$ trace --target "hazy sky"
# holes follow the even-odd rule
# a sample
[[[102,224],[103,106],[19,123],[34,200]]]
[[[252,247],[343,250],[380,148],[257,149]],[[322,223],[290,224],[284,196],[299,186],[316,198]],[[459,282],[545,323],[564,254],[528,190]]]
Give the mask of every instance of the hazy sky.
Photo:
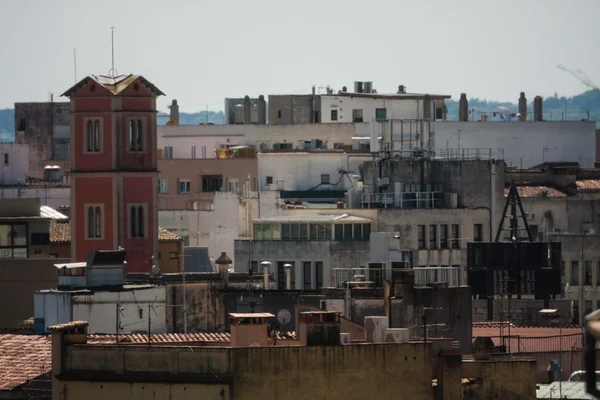
[[[47,100],[52,92],[56,98],[74,83],[73,47],[77,48],[77,78],[92,74],[107,74],[111,65],[110,25],[115,25],[115,65],[119,73],[141,73],[168,95],[158,100],[161,111],[174,98],[178,99],[182,111],[222,109],[224,98],[287,93],[309,93],[312,85],[331,85],[336,91],[356,80],[373,81],[378,92],[394,92],[399,84],[406,84],[408,91],[450,94],[456,100],[463,91],[470,97],[515,101],[523,90],[531,102],[535,95],[572,95],[587,90],[585,86],[567,73],[556,68],[556,63],[582,70],[600,86],[600,53],[596,44],[600,36],[600,0],[372,0],[368,1],[346,0],[103,0],[0,0],[0,81],[0,108],[11,108],[14,102]]]

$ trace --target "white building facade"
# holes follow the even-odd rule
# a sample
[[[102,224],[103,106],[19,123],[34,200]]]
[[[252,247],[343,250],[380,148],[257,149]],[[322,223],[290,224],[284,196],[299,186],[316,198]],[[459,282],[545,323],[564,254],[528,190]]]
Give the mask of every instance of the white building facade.
[[[29,146],[24,144],[10,143],[0,143],[0,186],[20,186],[26,184],[26,176],[29,169]]]

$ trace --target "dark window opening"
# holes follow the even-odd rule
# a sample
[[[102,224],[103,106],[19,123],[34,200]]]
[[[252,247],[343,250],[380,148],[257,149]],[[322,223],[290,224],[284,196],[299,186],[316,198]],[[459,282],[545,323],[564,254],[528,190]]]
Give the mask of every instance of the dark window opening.
[[[336,110],[331,110],[331,120],[333,121],[337,121],[338,119],[338,111]]]
[[[205,192],[214,192],[221,191],[222,189],[222,184],[223,180],[222,176],[218,175],[213,176],[211,175],[204,175],[202,178],[202,191]]]
[[[418,228],[418,248],[419,250],[426,249],[426,233],[425,226],[423,225],[419,225]]]
[[[474,224],[474,241],[477,242],[482,242],[483,240],[483,225],[481,224]]]

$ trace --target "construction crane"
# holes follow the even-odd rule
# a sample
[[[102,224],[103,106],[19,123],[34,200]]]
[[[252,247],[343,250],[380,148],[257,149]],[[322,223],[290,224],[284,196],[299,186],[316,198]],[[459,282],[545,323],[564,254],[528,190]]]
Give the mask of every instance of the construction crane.
[[[587,87],[593,90],[599,90],[600,92],[600,87],[594,84],[591,80],[584,72],[579,69],[576,70],[578,71],[574,71],[564,66],[565,65],[558,64],[556,67],[559,69],[567,72],[577,79]]]

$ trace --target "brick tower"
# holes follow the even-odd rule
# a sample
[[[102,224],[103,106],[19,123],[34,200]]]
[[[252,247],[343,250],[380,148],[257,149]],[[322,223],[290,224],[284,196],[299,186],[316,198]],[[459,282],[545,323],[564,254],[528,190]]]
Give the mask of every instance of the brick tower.
[[[90,250],[116,250],[120,245],[127,251],[127,263],[125,272],[149,272],[152,255],[158,259],[157,222],[158,224],[156,98],[165,94],[140,75],[123,75],[112,77],[91,75],[85,78],[62,95],[70,98],[71,124],[71,199],[72,214],[71,229],[71,257],[73,262],[85,261]]]

